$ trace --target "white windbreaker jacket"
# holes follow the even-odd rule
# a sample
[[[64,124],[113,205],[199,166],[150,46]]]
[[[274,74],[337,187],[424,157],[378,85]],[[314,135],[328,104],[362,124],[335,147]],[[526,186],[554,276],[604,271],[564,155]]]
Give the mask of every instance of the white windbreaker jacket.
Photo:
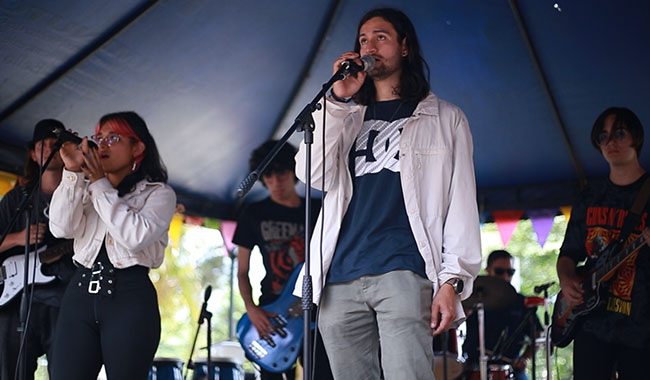
[[[120,198],[117,191],[105,177],[91,184],[84,178],[84,174],[64,170],[62,180],[53,194],[50,207],[49,224],[52,234],[58,238],[74,238],[74,261],[87,268],[91,267],[105,241],[108,256],[116,268],[125,268],[136,265],[140,265],[151,268],[158,268],[163,262],[165,248],[168,243],[168,230],[176,206],[176,194],[167,184],[149,182],[144,180],[137,183],[134,190]]]
[[[412,116],[404,126],[400,141],[400,176],[405,205],[412,231],[426,266],[426,273],[436,293],[441,284],[453,277],[464,279],[465,287],[460,298],[465,299],[471,295],[474,279],[480,270],[481,258],[479,223],[473,162],[473,144],[468,122],[462,110],[430,93],[416,108]],[[323,110],[317,111],[314,118],[316,124],[311,167],[312,187],[326,192],[325,201],[311,239],[311,251],[310,274],[313,279],[314,302],[318,303],[336,246],[343,218],[352,197],[353,187],[348,165],[349,153],[362,125],[366,106],[339,102],[328,96],[326,107],[327,116],[324,144],[322,126]],[[296,176],[305,181],[305,146],[303,141],[296,157]],[[302,292],[303,268],[294,291],[298,297]],[[458,299],[456,310],[458,320],[464,319],[462,305]],[[320,254],[321,236],[321,225],[325,225],[322,239],[322,259]],[[320,269],[321,258],[323,265],[323,274]]]

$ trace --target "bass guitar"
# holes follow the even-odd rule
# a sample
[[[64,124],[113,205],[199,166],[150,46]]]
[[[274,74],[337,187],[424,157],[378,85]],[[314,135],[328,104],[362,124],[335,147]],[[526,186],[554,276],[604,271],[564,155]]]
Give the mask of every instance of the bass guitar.
[[[294,269],[294,270],[279,298],[271,304],[263,306],[264,310],[277,315],[269,319],[276,329],[276,333],[268,337],[260,337],[259,333],[250,320],[247,314],[244,314],[237,324],[236,335],[247,356],[264,369],[271,372],[284,372],[292,367],[302,349],[303,331],[303,313],[301,299],[292,294],[302,263]]]
[[[607,257],[606,255],[606,261],[600,264],[594,260],[588,259],[584,266],[576,268],[576,272],[581,279],[580,286],[584,290],[583,297],[583,303],[572,307],[564,296],[562,290],[558,295],[554,306],[551,329],[551,340],[556,347],[565,347],[573,340],[577,326],[583,317],[601,306],[603,299],[601,285],[607,282],[614,274],[618,268],[623,262],[647,243],[642,235],[617,253]]]
[[[29,253],[29,265],[28,284],[44,284],[53,281],[56,277],[43,274],[41,268],[43,263],[48,264],[54,262],[64,255],[73,251],[73,240],[66,240],[66,241],[55,245],[51,247],[43,246],[37,250]],[[2,263],[0,267],[0,308],[10,301],[23,289],[24,281],[24,267],[25,255],[20,254],[8,257]]]

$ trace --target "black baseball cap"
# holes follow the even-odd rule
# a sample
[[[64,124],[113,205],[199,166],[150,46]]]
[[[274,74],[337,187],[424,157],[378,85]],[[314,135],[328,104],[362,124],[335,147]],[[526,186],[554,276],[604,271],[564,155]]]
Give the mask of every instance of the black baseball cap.
[[[31,143],[32,145],[39,141],[43,140],[47,138],[58,138],[54,132],[55,129],[61,129],[65,130],[65,127],[63,123],[57,120],[53,119],[43,119],[38,122],[34,127],[33,136]]]

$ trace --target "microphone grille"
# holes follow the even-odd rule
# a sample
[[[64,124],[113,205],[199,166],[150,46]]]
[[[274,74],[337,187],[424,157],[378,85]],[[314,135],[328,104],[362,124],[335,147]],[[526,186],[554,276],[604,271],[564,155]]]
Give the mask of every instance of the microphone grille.
[[[365,55],[359,58],[362,62],[363,66],[363,71],[368,72],[374,69],[375,63],[376,62],[374,58],[370,55]]]

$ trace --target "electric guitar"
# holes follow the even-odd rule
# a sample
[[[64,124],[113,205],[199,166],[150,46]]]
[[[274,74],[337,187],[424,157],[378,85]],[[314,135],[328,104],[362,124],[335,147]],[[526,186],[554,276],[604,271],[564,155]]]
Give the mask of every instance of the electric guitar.
[[[583,297],[583,303],[572,307],[561,291],[558,295],[554,306],[551,329],[551,340],[556,347],[566,347],[573,339],[575,334],[576,326],[581,322],[581,318],[601,306],[602,302],[602,295],[601,285],[609,280],[614,274],[616,270],[625,260],[647,243],[641,234],[639,237],[617,253],[606,258],[605,262],[599,264],[597,261],[588,259],[584,266],[576,268],[576,272],[581,279],[580,286],[584,290]]]
[[[42,273],[41,269],[42,263],[48,264],[58,260],[62,255],[73,252],[73,240],[66,240],[66,241],[55,245],[51,247],[43,246],[37,250],[29,253],[29,265],[28,284],[43,284],[48,283],[54,280],[57,276],[48,276]],[[0,308],[10,301],[22,290],[24,283],[24,267],[25,255],[22,254],[9,257],[3,260],[0,269]],[[37,267],[34,273],[34,266]]]
[[[276,333],[268,337],[260,337],[259,333],[250,320],[247,314],[244,314],[238,323],[236,332],[238,340],[249,358],[266,370],[272,372],[283,372],[291,368],[302,349],[303,331],[303,312],[301,299],[292,294],[298,275],[303,264],[299,264],[294,270],[279,298],[274,302],[263,307],[268,312],[277,314],[275,318],[270,318],[271,323],[276,327]]]

